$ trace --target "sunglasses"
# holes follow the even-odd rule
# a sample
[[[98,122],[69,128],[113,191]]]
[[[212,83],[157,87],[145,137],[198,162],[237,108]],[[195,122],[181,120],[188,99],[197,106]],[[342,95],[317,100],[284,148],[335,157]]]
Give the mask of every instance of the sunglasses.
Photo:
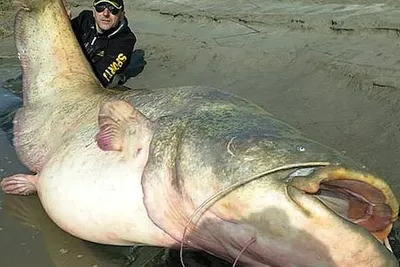
[[[104,11],[107,8],[110,12],[111,14],[116,15],[120,12],[121,9],[118,9],[114,6],[108,3],[101,3],[99,4],[94,6],[96,11],[96,12],[100,13]]]

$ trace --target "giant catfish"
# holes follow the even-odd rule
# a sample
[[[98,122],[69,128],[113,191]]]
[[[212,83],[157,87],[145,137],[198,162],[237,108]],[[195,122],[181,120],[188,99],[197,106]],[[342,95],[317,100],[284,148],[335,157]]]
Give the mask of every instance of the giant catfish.
[[[31,170],[32,174],[16,174],[1,181],[3,192],[23,195],[37,193],[46,212],[60,228],[79,238],[104,244],[125,245],[138,244],[187,249],[202,250],[242,266],[296,266],[385,267],[398,266],[397,260],[387,247],[387,237],[398,214],[399,205],[388,184],[360,164],[332,149],[310,139],[258,106],[244,99],[213,88],[194,86],[125,91],[105,89],[98,82],[76,40],[63,4],[61,0],[25,0],[16,2],[19,11],[16,17],[15,32],[16,44],[23,71],[23,106],[16,115],[14,144],[20,160]]]

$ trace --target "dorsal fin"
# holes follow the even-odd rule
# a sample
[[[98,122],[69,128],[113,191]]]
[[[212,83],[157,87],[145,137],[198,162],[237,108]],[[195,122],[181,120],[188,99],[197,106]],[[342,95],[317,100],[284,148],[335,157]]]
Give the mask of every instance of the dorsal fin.
[[[113,100],[103,103],[100,109],[98,120],[100,130],[96,137],[97,144],[102,150],[109,151],[121,151],[130,156],[135,156],[143,147],[148,145],[153,135],[152,126],[152,122],[130,104],[128,102],[121,100]]]
[[[19,10],[16,16],[15,29],[15,40],[19,58],[21,62],[23,75],[23,82],[24,104],[45,100],[47,98],[53,101],[58,98],[66,98],[71,94],[87,94],[101,87],[100,81],[98,81],[81,49],[73,31],[62,0],[14,0],[14,4]]]

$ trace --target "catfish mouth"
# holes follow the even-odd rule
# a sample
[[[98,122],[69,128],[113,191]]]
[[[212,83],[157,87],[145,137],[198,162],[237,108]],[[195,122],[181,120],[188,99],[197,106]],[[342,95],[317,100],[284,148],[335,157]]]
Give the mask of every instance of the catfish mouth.
[[[361,226],[377,237],[381,240],[386,238],[386,231],[392,224],[393,217],[392,210],[385,202],[386,199],[382,192],[375,188],[364,182],[352,180],[335,180],[333,181],[322,182],[320,185],[320,189],[313,195],[338,215],[345,219]]]
[[[397,220],[399,207],[394,195],[388,185],[380,179],[366,173],[350,170],[337,166],[335,167],[325,167],[317,170],[313,173],[302,177],[298,176],[299,170],[291,174],[295,176],[290,184],[303,192],[316,198],[338,216],[347,221],[362,227],[382,243],[384,243],[390,250],[390,246],[387,238],[392,228],[393,222]]]

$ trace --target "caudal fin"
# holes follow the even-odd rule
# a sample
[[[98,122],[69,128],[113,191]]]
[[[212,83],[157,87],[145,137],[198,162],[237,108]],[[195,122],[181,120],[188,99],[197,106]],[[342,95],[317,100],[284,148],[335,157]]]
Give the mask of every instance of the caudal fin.
[[[15,23],[15,37],[16,45],[23,72],[23,82],[24,104],[39,101],[43,101],[45,97],[51,99],[62,97],[62,94],[70,94],[75,92],[85,93],[84,90],[92,90],[100,85],[84,55],[78,43],[73,31],[62,0],[14,0],[13,4],[19,10],[16,16]],[[57,97],[53,97],[56,92]],[[67,82],[68,86],[64,86]]]

